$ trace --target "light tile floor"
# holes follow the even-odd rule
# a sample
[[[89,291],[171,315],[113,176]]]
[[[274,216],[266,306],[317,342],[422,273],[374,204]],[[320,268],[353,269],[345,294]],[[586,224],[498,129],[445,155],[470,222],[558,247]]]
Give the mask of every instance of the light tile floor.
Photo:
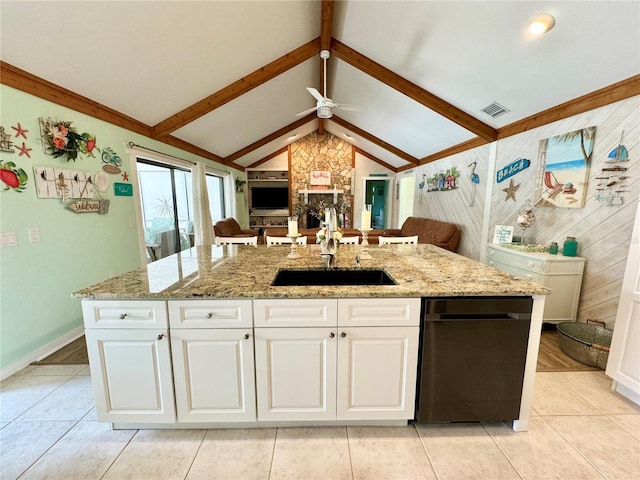
[[[507,424],[448,424],[399,427],[350,427],[178,430],[111,430],[109,425],[96,422],[88,366],[30,366],[0,384],[0,479],[112,480],[129,479],[228,479],[233,480],[270,479],[382,479],[386,480],[431,479],[496,479],[607,479],[636,480],[640,478],[640,408],[610,390],[611,381],[601,371],[537,373],[533,415],[528,432],[514,433]]]

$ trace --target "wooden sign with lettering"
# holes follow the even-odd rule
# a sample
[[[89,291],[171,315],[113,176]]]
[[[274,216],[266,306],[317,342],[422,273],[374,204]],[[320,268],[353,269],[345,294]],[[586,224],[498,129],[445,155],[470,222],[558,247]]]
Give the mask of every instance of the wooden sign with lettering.
[[[77,200],[66,205],[67,208],[77,213],[99,213],[104,214],[108,213],[108,210],[110,202],[109,200]]]
[[[506,166],[497,171],[496,175],[496,179],[497,183],[499,183],[521,171],[529,167],[531,162],[527,159],[519,158],[507,166]]]

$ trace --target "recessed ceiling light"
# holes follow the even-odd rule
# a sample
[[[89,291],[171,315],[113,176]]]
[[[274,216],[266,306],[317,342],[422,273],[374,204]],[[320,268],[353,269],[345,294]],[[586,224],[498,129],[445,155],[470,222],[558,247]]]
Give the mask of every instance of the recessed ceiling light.
[[[350,135],[345,133],[344,135],[347,139],[351,139],[354,138]]]
[[[536,15],[532,20],[529,25],[529,32],[534,35],[540,35],[549,31],[553,28],[555,24],[555,20],[553,16],[547,13],[542,13]]]
[[[295,139],[297,136],[297,134],[294,134],[288,137],[290,139]]]

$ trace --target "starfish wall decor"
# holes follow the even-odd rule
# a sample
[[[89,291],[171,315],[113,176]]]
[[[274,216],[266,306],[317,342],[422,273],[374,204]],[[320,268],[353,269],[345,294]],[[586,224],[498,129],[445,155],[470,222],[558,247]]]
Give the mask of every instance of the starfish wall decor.
[[[510,183],[508,187],[501,190],[507,194],[505,199],[505,203],[509,198],[512,198],[515,203],[516,201],[516,197],[515,195],[521,184],[515,185],[513,179],[510,179]]]

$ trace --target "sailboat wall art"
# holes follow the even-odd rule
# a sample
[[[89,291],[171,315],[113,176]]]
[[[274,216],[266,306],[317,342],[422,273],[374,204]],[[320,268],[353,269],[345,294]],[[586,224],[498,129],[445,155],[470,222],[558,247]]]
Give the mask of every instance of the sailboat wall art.
[[[596,128],[594,126],[548,138],[540,141],[539,152],[540,165],[544,166],[536,203],[537,206],[573,208],[583,208],[585,204],[591,160]]]

